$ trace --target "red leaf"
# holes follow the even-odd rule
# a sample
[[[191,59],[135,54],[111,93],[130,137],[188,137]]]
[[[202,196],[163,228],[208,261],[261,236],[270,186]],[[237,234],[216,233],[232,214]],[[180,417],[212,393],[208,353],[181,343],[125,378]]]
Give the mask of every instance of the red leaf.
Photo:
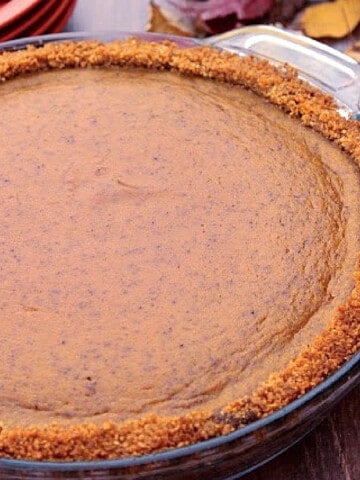
[[[226,17],[235,14],[238,20],[238,21],[255,19],[261,17],[269,10],[272,5],[272,0],[201,0],[170,0],[168,1],[191,18],[203,21],[204,22],[220,17]]]

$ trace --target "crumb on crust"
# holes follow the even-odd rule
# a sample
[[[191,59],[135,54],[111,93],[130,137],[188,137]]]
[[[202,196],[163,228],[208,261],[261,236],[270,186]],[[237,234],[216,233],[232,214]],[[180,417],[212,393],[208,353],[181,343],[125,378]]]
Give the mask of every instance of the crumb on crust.
[[[197,411],[178,417],[163,417],[151,415],[139,420],[130,420],[120,424],[107,422],[100,426],[88,423],[66,426],[55,425],[8,428],[0,426],[0,457],[39,460],[84,460],[111,459],[142,455],[185,446],[231,432],[255,420],[269,415],[304,394],[336,370],[360,348],[360,262],[354,274],[355,287],[345,304],[339,306],[336,316],[322,334],[282,371],[274,373],[251,394],[216,411]],[[0,55],[0,81],[7,81],[19,75],[52,69],[123,66],[174,70],[182,74],[214,79],[242,86],[260,95],[334,142],[360,165],[360,123],[340,117],[337,105],[333,98],[299,79],[296,70],[289,66],[278,68],[253,57],[243,57],[206,47],[182,49],[170,42],[150,43],[134,39],[104,44],[96,41],[50,44],[40,48],[30,47],[26,50],[15,52],[5,52]]]

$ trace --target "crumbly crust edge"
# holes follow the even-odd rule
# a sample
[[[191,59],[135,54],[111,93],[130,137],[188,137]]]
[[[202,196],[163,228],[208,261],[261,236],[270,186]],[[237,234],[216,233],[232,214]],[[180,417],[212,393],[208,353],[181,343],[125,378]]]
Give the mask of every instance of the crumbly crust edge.
[[[282,371],[274,373],[251,394],[216,411],[195,411],[179,417],[161,417],[153,415],[119,424],[107,422],[100,426],[89,423],[67,426],[55,425],[8,428],[0,423],[0,457],[32,460],[56,460],[65,461],[111,459],[142,455],[185,446],[232,432],[243,426],[272,413],[303,395],[334,372],[360,348],[360,258],[354,273],[354,289],[345,303],[339,307],[335,317],[328,327]],[[337,105],[333,98],[298,78],[296,70],[287,65],[279,68],[251,56],[243,57],[206,47],[180,48],[172,42],[153,43],[130,39],[105,44],[95,41],[48,44],[41,48],[29,47],[24,51],[0,53],[0,81],[7,81],[19,75],[53,69],[122,66],[175,70],[181,74],[214,79],[242,86],[258,94],[334,142],[360,166],[360,127],[358,122],[345,119],[339,115]]]

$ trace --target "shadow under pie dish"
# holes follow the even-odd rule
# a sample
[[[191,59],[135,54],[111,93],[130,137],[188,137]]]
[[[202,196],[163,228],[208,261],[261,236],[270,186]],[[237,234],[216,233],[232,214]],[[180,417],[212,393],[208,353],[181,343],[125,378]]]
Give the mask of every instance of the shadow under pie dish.
[[[359,348],[358,278],[359,224],[359,125],[340,116],[334,100],[298,79],[292,68],[279,69],[251,57],[243,58],[204,47],[183,49],[173,43],[150,43],[134,39],[115,43],[85,42],[50,44],[42,48],[2,54],[0,60],[2,118],[10,119],[16,111],[17,122],[1,122],[2,151],[3,299],[2,385],[0,451],[2,457],[49,461],[81,461],[142,456],[169,449],[178,449],[231,433],[288,405],[338,370]]]

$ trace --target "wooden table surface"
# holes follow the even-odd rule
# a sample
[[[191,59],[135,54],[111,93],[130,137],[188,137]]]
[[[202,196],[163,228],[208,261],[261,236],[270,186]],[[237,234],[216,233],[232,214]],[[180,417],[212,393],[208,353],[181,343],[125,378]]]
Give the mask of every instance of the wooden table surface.
[[[320,426],[295,446],[274,460],[243,478],[247,480],[360,480],[360,385],[337,405]],[[79,0],[75,10],[66,28],[67,31],[94,31],[109,30],[140,31],[145,29],[148,16],[148,0]]]

